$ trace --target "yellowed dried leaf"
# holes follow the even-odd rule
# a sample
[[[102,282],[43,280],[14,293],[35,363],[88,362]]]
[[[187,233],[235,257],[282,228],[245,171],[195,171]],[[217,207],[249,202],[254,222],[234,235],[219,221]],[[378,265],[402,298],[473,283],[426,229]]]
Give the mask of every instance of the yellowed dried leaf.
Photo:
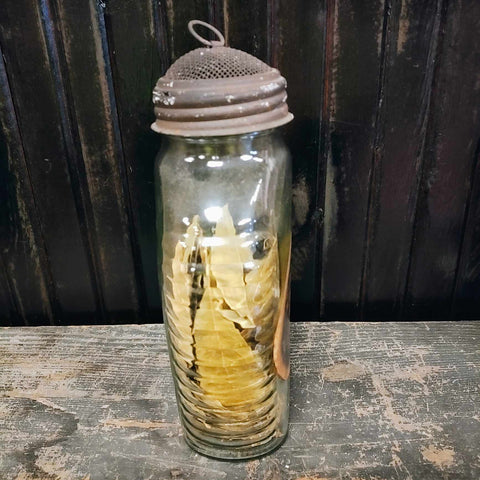
[[[190,306],[191,301],[190,297],[192,289],[192,274],[188,270],[189,262],[193,254],[197,253],[201,257],[201,252],[195,250],[201,248],[199,239],[202,235],[198,216],[195,216],[187,230],[184,243],[178,242],[175,249],[175,253],[172,262],[172,276],[167,278],[164,287],[167,315],[167,320],[171,332],[170,339],[183,360],[190,366],[194,363],[192,328],[192,318]]]
[[[253,260],[251,252],[248,246],[242,246],[243,239],[236,234],[234,224],[227,205],[222,208],[222,217],[218,220],[215,231],[215,237],[221,240],[218,245],[211,246],[210,254],[211,270],[217,286],[221,291],[226,304],[233,310],[237,312],[239,316],[244,318],[243,323],[244,328],[251,328],[255,326],[249,308],[244,277],[244,264]]]
[[[252,350],[233,323],[222,316],[218,307],[219,299],[212,296],[211,288],[207,288],[205,292],[195,318],[194,327],[197,372],[200,376],[200,386],[207,395],[220,402],[223,407],[229,407],[259,401],[265,393],[261,387],[266,377],[256,353]]]

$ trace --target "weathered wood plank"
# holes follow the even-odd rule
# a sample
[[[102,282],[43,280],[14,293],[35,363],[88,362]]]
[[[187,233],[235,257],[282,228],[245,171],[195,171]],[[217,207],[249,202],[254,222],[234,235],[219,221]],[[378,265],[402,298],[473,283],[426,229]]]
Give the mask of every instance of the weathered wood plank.
[[[294,324],[292,330],[292,387],[290,434],[284,446],[268,457],[248,462],[220,462],[195,455],[183,442],[177,417],[163,326],[66,327],[29,329],[0,329],[0,468],[0,478],[115,479],[150,478],[258,480],[272,479],[283,480],[317,479],[358,480],[396,479],[401,480],[476,480],[480,474],[477,446],[480,442],[478,397],[480,393],[480,322],[405,323]]]
[[[433,88],[431,112],[427,136],[421,184],[421,193],[418,198],[414,242],[412,248],[405,316],[414,319],[445,318],[445,312],[450,310],[457,270],[473,164],[480,136],[480,91],[478,77],[478,67],[480,63],[480,37],[469,32],[478,32],[480,28],[480,3],[472,1],[460,2],[447,2],[443,14],[442,36],[439,46],[436,75]]]
[[[225,15],[225,11],[227,0],[208,0],[208,23],[214,26],[218,29],[225,35],[226,27]],[[212,32],[210,32],[210,39],[216,40],[217,39],[216,35]]]
[[[53,321],[52,303],[54,303],[53,292],[49,287],[49,267],[38,220],[38,212],[35,206],[30,179],[25,163],[25,158],[2,53],[0,48],[0,176],[3,184],[0,190],[0,207],[1,211],[0,228],[0,245],[2,273],[2,279],[0,283],[1,295],[6,308],[2,310],[0,324],[4,324],[8,316],[12,316],[9,321],[16,325],[31,324],[45,324]]]
[[[15,305],[15,299],[13,298],[6,274],[6,270],[3,263],[3,261],[0,257],[0,326],[11,326],[24,324],[23,320],[19,318],[18,311]]]
[[[472,188],[469,203],[459,265],[452,314],[459,319],[480,319],[480,143],[475,161],[475,168],[472,178]]]
[[[74,121],[81,148],[81,160],[85,178],[85,194],[88,198],[89,208],[87,220],[89,231],[92,235],[97,256],[99,284],[108,319],[113,322],[134,320],[139,309],[134,263],[129,228],[128,205],[124,202],[128,197],[128,186],[125,182],[124,162],[108,54],[105,48],[106,38],[105,31],[100,23],[99,6],[94,0],[88,2],[64,1],[56,2],[57,14],[61,31],[70,91],[70,103],[75,116]]]
[[[272,12],[273,16],[271,28],[271,54],[273,65],[279,69],[288,82],[288,106],[295,117],[294,121],[285,127],[285,139],[292,155],[293,197],[293,215],[292,274],[292,319],[318,320],[318,310],[317,305],[319,299],[317,269],[319,250],[317,245],[323,205],[323,182],[319,182],[319,178],[323,179],[324,167],[319,154],[320,134],[320,121],[322,113],[324,56],[326,9],[326,1],[303,1],[301,8],[292,9],[289,1],[280,0],[272,3],[278,7]]]
[[[157,48],[155,13],[151,2],[145,2],[112,0],[105,3],[104,14],[108,43],[125,163],[126,181],[131,209],[132,229],[130,233],[138,269],[137,278],[142,318],[159,321],[161,305],[157,274],[154,187],[153,181],[154,161],[160,145],[160,136],[149,129],[154,117],[151,97],[153,88],[161,72],[161,57]]]
[[[269,3],[274,3],[266,0],[261,1],[253,0],[244,1],[234,0],[227,0],[225,17],[228,23],[226,27],[227,41],[228,46],[238,49],[243,50],[267,63],[270,63],[269,52]]]
[[[169,42],[168,17],[166,1],[157,0],[159,1],[153,1],[152,8],[155,32],[155,37],[157,44],[157,49],[160,61],[160,74],[163,75],[170,65],[171,61],[170,55],[172,50]]]
[[[330,83],[327,102],[330,115],[330,129],[327,141],[329,150],[326,173],[322,276],[322,317],[330,319],[355,319],[361,316],[359,301],[364,262],[365,239],[370,180],[376,133],[376,121],[378,105],[381,100],[381,71],[385,63],[384,46],[385,40],[384,21],[389,13],[382,0],[367,2],[355,0],[337,0],[334,5],[333,32],[327,32],[333,37],[330,70],[327,74]]]
[[[209,12],[209,2],[204,0],[182,0],[180,3],[173,0],[166,0],[168,23],[171,51],[171,58],[172,62],[191,50],[202,46],[189,32],[187,26],[189,21],[195,19],[208,22],[212,16]],[[199,26],[199,33],[203,36],[209,37],[209,31]]]
[[[32,224],[40,223],[43,240],[48,256],[49,268],[41,261],[37,276],[46,275],[50,270],[52,279],[50,299],[56,298],[55,321],[62,322],[62,312],[69,312],[69,321],[74,321],[74,316],[88,313],[91,317],[100,307],[94,278],[82,203],[77,187],[73,147],[55,41],[55,27],[52,22],[47,2],[33,2],[29,0],[4,1],[0,10],[0,39],[21,140],[26,167],[22,169],[17,185],[23,192],[27,187],[27,178],[31,183],[37,211],[29,210]],[[21,281],[30,282],[33,302],[36,290],[45,288],[40,279],[36,287],[34,277],[30,275]],[[25,312],[34,316],[49,309],[46,300],[42,304]],[[25,236],[30,227],[24,224]],[[40,231],[33,225],[34,234]],[[20,204],[11,211],[19,211]],[[26,252],[30,257],[38,254]],[[30,202],[28,194],[24,202]],[[18,143],[16,149],[22,149]],[[29,275],[26,266],[25,275]],[[24,217],[27,222],[27,212]],[[42,246],[38,251],[40,256]]]
[[[412,237],[420,170],[428,116],[440,19],[441,1],[423,3],[406,0],[393,0],[391,4],[386,33],[385,71],[382,102],[379,113],[377,137],[374,154],[374,167],[372,181],[365,269],[363,282],[363,297],[365,316],[368,320],[388,318],[401,318]]]

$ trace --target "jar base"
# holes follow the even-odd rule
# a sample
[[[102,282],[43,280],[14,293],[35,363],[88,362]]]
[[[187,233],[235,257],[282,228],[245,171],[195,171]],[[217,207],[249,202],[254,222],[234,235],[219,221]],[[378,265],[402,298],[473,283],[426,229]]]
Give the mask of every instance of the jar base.
[[[184,432],[185,441],[190,448],[201,455],[218,460],[248,460],[260,457],[271,453],[282,445],[286,441],[287,433],[280,436],[274,436],[268,441],[259,445],[259,444],[248,445],[240,447],[236,446],[231,447],[214,445],[206,442],[200,442],[197,438],[193,439],[190,438],[187,432]]]

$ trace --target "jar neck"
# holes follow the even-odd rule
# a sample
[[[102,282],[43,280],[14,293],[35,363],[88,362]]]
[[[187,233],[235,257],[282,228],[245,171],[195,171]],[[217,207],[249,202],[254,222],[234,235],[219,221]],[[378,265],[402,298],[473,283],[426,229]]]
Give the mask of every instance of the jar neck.
[[[218,154],[223,155],[231,154],[235,152],[248,151],[255,149],[259,150],[267,148],[271,145],[272,139],[277,137],[278,133],[276,129],[272,129],[263,131],[237,135],[202,137],[184,137],[168,135],[163,135],[167,142],[167,147],[174,148],[180,150],[187,150],[191,153],[207,153],[213,150]]]

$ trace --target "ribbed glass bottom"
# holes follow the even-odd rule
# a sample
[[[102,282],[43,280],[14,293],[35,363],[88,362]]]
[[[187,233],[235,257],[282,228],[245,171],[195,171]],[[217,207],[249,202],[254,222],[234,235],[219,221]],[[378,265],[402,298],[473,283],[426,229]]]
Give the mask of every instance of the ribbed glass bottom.
[[[273,394],[258,404],[250,406],[247,413],[243,407],[229,412],[224,410],[204,409],[201,403],[193,405],[182,395],[181,388],[177,391],[180,415],[182,422],[186,443],[198,453],[219,459],[241,460],[262,456],[272,451],[282,444],[286,437],[288,426],[288,381],[275,378],[272,382]]]
[[[245,460],[260,457],[272,452],[277,448],[282,445],[286,438],[286,433],[280,436],[271,437],[265,442],[258,444],[245,445],[240,447],[228,445],[226,442],[221,445],[209,443],[191,435],[189,432],[184,429],[185,435],[185,440],[188,446],[200,454],[217,459],[230,460]]]

